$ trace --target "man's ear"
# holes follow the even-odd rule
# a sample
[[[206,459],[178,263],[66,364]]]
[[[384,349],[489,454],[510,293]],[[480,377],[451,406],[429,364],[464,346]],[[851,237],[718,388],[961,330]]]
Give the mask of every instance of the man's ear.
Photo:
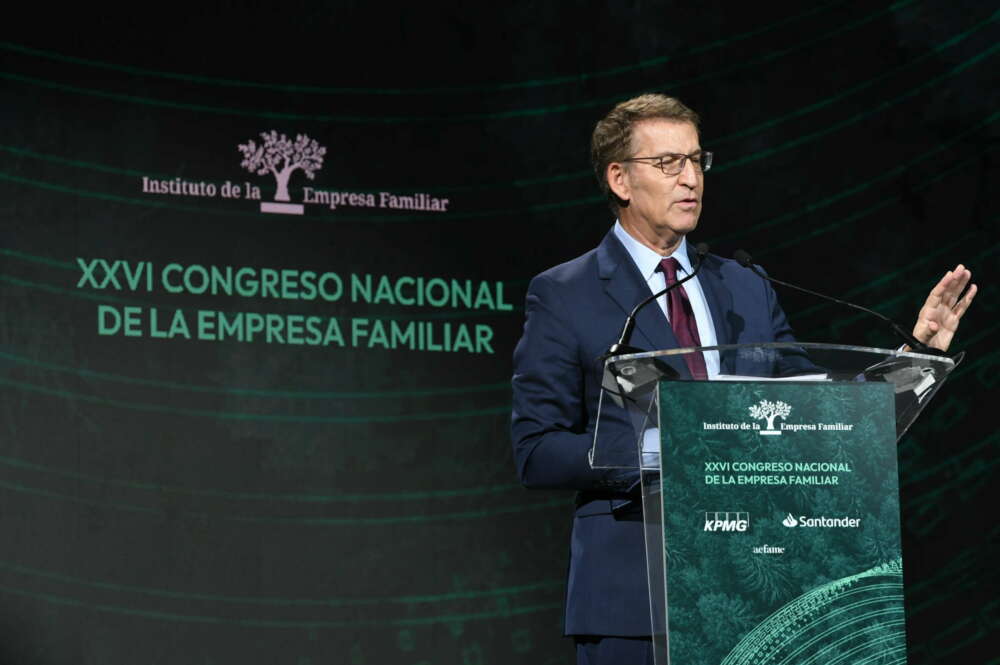
[[[627,206],[631,196],[630,186],[629,185],[626,168],[622,163],[616,162],[611,162],[606,169],[605,176],[610,189],[618,200],[619,204],[623,207]]]

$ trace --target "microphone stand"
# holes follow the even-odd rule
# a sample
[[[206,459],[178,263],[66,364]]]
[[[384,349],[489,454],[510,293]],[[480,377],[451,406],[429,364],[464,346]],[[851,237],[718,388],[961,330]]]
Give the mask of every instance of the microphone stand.
[[[893,331],[915,351],[923,354],[937,356],[946,356],[945,352],[928,346],[918,340],[889,318],[871,309],[826,295],[789,283],[771,277],[764,273],[753,264],[750,254],[741,249],[734,252],[734,259],[744,267],[749,269],[762,279],[855,309],[876,317],[889,325]]]

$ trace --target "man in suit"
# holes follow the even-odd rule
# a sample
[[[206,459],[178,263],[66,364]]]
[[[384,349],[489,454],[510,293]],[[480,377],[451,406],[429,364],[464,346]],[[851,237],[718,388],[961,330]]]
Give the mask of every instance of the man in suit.
[[[525,331],[514,353],[512,437],[519,478],[526,487],[577,490],[567,589],[565,633],[575,638],[578,663],[653,663],[641,504],[636,499],[637,472],[624,469],[593,469],[589,462],[601,382],[601,356],[617,338],[626,315],[641,300],[693,270],[686,237],[698,224],[704,192],[704,172],[711,166],[711,154],[701,150],[697,114],[676,99],[660,95],[644,95],[618,104],[595,128],[592,139],[592,159],[598,181],[619,219],[596,249],[536,276],[527,290]],[[633,340],[637,346],[652,349],[795,340],[772,287],[734,262],[708,254],[698,276],[640,312]],[[960,300],[972,274],[961,265],[940,280],[920,312],[913,336],[944,351],[977,290],[973,284]],[[683,379],[741,372],[738,359],[708,353],[688,356],[674,366]],[[601,446],[627,445],[636,436],[624,410],[604,408],[601,418]]]

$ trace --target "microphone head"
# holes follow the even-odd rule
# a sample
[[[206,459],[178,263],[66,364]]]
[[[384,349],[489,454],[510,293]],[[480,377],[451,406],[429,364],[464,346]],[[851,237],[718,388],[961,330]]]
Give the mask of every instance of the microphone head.
[[[752,267],[752,258],[748,252],[742,249],[739,249],[734,252],[733,256],[736,261],[742,266],[748,268]]]
[[[709,253],[709,248],[708,244],[702,242],[695,244],[695,250],[699,258],[703,258],[705,256]]]

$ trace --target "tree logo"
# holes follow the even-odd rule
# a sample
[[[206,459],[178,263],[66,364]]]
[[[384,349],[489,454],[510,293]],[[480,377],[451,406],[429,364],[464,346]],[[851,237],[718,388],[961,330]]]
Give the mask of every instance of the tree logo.
[[[237,146],[244,158],[240,164],[243,168],[258,175],[273,174],[277,184],[274,202],[261,202],[261,212],[302,215],[305,207],[301,204],[289,203],[290,199],[288,187],[289,179],[293,172],[301,170],[309,180],[314,180],[316,172],[322,168],[326,148],[304,134],[298,134],[293,142],[284,134],[273,131],[260,133],[262,141],[259,145],[253,139]]]
[[[774,428],[774,418],[781,417],[784,421],[788,416],[792,409],[790,405],[782,401],[778,401],[772,402],[768,400],[762,400],[757,404],[749,407],[749,412],[752,417],[756,419],[765,419],[767,422],[767,428],[758,432],[762,435],[781,435],[781,431]]]

